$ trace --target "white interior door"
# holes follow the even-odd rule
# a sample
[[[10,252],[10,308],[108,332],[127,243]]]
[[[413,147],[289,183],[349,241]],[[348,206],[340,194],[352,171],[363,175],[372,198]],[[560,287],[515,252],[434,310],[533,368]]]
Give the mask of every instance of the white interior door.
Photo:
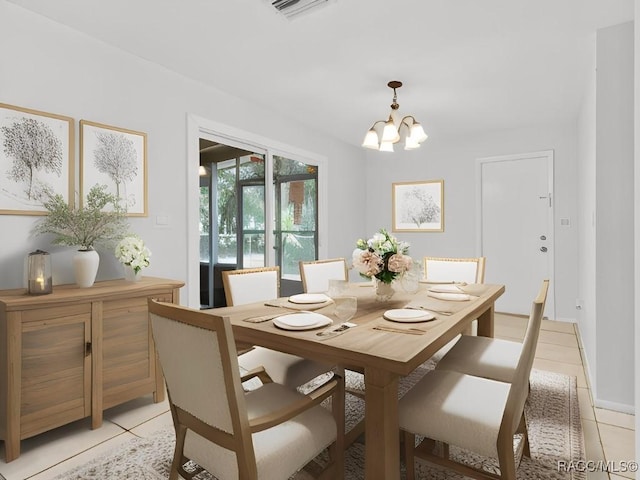
[[[496,311],[527,315],[543,279],[549,279],[551,283],[545,311],[548,318],[555,318],[554,300],[553,265],[554,242],[553,237],[553,151],[486,158],[478,160],[479,227],[480,253],[487,258],[485,282],[506,285],[506,290],[496,303]]]

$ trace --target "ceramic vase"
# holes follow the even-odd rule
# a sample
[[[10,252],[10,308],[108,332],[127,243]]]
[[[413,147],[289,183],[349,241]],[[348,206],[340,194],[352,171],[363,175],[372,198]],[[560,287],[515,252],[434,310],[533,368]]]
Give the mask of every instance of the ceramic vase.
[[[375,286],[376,300],[382,302],[387,301],[391,299],[395,292],[395,291],[391,283],[385,283],[377,279],[375,281]]]
[[[89,249],[91,250],[81,250],[77,251],[73,258],[73,264],[76,283],[79,287],[84,288],[90,287],[94,284],[99,265],[99,255],[95,250]]]

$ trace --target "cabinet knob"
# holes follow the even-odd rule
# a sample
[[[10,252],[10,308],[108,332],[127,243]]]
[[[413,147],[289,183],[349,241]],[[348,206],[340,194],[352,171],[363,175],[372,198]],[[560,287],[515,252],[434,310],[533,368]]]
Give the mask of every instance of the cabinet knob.
[[[91,355],[92,347],[92,346],[91,342],[86,342],[85,345],[85,357]]]

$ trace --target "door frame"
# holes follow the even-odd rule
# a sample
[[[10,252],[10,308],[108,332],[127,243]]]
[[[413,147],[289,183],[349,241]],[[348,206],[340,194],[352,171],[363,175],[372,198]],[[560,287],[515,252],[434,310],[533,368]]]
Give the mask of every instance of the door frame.
[[[185,285],[187,306],[194,308],[200,308],[199,279],[200,256],[199,251],[199,139],[204,138],[234,146],[248,146],[266,151],[265,182],[265,211],[266,215],[265,228],[270,233],[265,236],[266,266],[275,265],[275,256],[272,223],[275,213],[273,198],[274,193],[273,176],[273,155],[283,156],[309,164],[318,166],[318,254],[320,258],[326,258],[328,241],[328,162],[326,157],[318,154],[227,125],[192,114],[187,114],[187,154],[186,171],[187,193],[186,211],[187,241],[187,280]]]
[[[476,249],[478,255],[482,255],[483,249],[482,227],[483,223],[482,198],[482,165],[488,163],[514,161],[532,158],[539,158],[546,159],[548,176],[547,177],[548,193],[550,205],[550,211],[547,222],[547,234],[550,238],[551,251],[549,257],[549,277],[550,283],[547,304],[545,310],[547,313],[546,317],[556,320],[555,295],[555,220],[554,173],[554,150],[545,150],[520,154],[514,154],[477,158],[476,162]]]

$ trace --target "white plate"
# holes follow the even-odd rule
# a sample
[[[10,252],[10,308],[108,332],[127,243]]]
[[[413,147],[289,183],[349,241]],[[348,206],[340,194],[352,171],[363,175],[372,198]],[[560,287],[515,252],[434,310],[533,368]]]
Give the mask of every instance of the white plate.
[[[428,291],[427,294],[428,296],[442,300],[449,301],[467,301],[471,300],[471,296],[467,294],[461,293],[441,293],[432,291]]]
[[[302,294],[294,295],[289,297],[289,301],[293,303],[302,304],[306,304],[323,303],[327,302],[331,300],[327,295],[320,293],[316,294]]]
[[[313,329],[326,326],[334,323],[331,319],[323,315],[315,313],[294,313],[292,314],[287,314],[273,319],[273,323],[278,327],[287,330],[304,330]]]
[[[432,320],[436,317],[431,312],[427,312],[418,310],[410,309],[392,309],[384,312],[383,317],[386,319],[391,321],[408,323],[423,322]]]
[[[453,284],[439,284],[428,288],[429,292],[444,293],[455,293],[457,294],[464,293],[457,285]]]

